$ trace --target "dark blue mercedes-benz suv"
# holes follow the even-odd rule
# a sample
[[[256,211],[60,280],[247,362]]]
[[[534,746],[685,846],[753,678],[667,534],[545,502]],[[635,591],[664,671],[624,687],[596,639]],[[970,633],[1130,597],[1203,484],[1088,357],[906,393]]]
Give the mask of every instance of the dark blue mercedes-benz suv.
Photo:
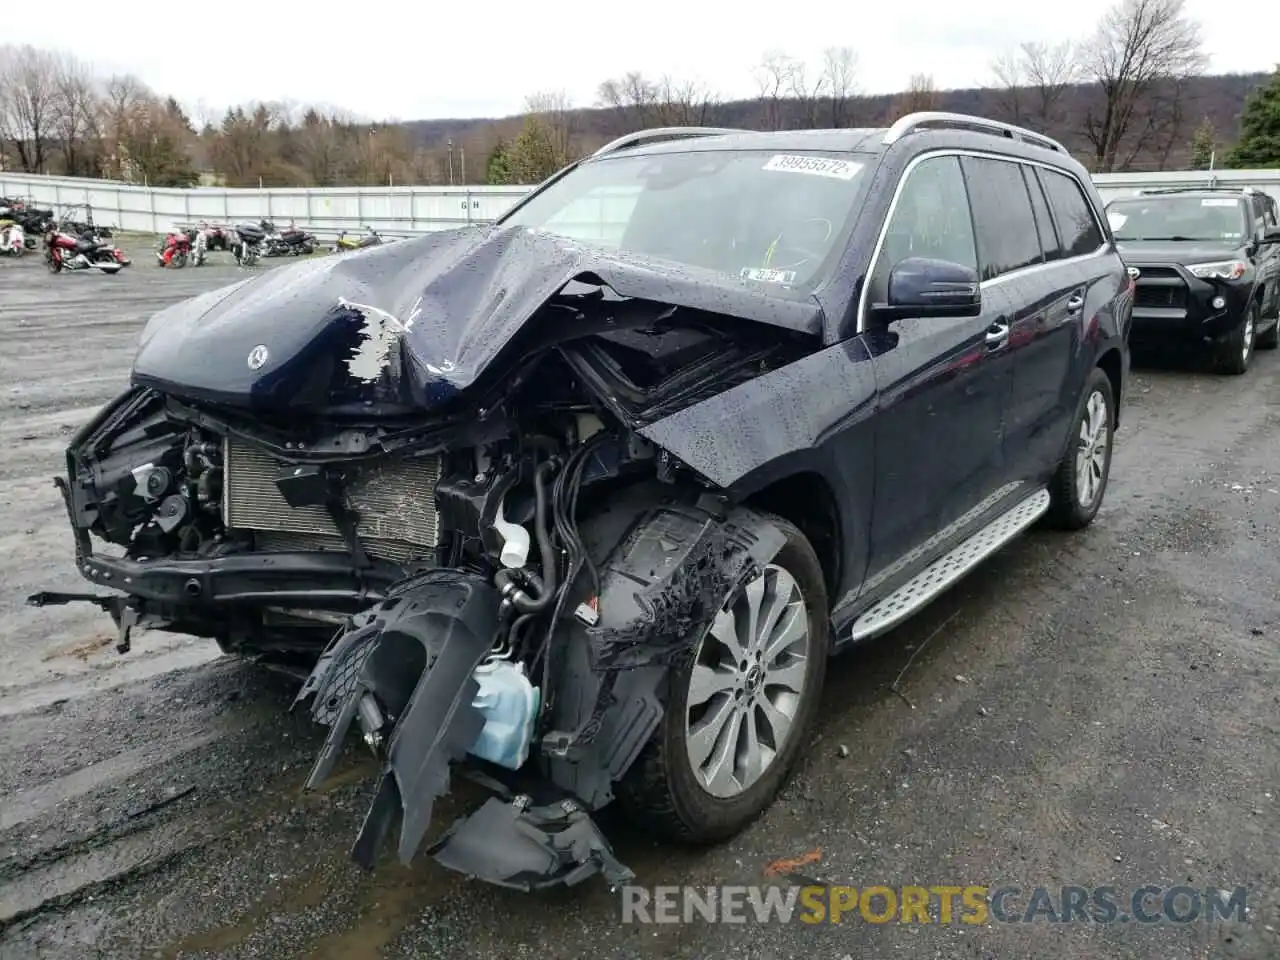
[[[616,884],[627,877],[590,815],[615,799],[662,834],[701,843],[732,836],[774,800],[820,707],[828,654],[888,631],[1037,520],[1074,530],[1092,522],[1105,494],[1126,380],[1133,288],[1087,173],[1057,142],[1027,130],[964,115],[919,112],[883,129],[758,132],[689,128],[639,131],[607,145],[536,188],[497,222],[288,266],[168,308],[144,329],[129,388],[73,437],[60,483],[84,577],[116,594],[38,594],[36,604],[91,600],[113,613],[123,649],[140,623],[215,639],[224,649],[299,669],[301,700],[330,732],[308,783],[325,780],[354,726],[383,769],[353,853],[370,864],[398,821],[398,854],[412,858],[453,771],[477,778],[495,795],[431,846],[443,865],[523,889],[577,881],[598,870]]]

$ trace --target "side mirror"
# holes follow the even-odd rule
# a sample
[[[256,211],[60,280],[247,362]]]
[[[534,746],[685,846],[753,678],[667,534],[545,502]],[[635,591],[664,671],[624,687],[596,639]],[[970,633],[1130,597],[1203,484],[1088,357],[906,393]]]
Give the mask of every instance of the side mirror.
[[[1280,243],[1280,226],[1273,226],[1265,228],[1261,242],[1264,244],[1273,244]]]
[[[936,318],[972,317],[981,314],[981,289],[977,272],[969,266],[942,260],[912,257],[898,262],[890,271],[887,288],[887,303],[875,307],[876,313],[888,320],[907,317]]]

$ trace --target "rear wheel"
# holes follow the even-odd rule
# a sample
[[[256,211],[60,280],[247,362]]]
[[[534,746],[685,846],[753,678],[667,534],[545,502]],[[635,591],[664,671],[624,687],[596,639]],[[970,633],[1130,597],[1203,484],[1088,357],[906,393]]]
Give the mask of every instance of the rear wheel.
[[[798,529],[780,518],[760,516],[760,522],[776,524],[786,536],[786,544],[758,576],[724,602],[710,630],[697,642],[692,663],[672,670],[670,699],[658,731],[619,785],[619,801],[633,818],[670,839],[705,844],[727,839],[743,829],[772,803],[805,745],[819,706],[828,656],[827,597],[822,570],[812,546]]]
[[[1115,420],[1115,402],[1110,380],[1103,370],[1095,367],[1087,381],[1083,396],[1073,424],[1068,449],[1050,484],[1051,505],[1045,519],[1050,525],[1067,530],[1080,530],[1092,522],[1102,502],[1109,477]]]
[[[1231,375],[1239,375],[1246,372],[1252,359],[1256,333],[1260,313],[1258,305],[1255,300],[1247,309],[1243,320],[1218,346],[1215,366],[1220,373]]]

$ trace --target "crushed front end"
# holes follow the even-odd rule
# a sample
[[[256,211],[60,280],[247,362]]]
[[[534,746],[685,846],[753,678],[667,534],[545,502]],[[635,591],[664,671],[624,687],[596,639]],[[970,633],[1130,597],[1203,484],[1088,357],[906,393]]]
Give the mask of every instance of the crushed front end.
[[[614,885],[630,877],[591,819],[658,726],[668,667],[689,651],[672,646],[667,627],[694,633],[715,614],[694,584],[713,582],[722,590],[778,544],[734,535],[732,507],[706,480],[642,437],[643,426],[783,365],[812,349],[811,339],[670,303],[611,296],[604,284],[561,285],[531,312],[535,319],[464,388],[423,385],[397,315],[337,299],[322,330],[342,364],[322,362],[315,338],[302,337],[274,371],[249,338],[238,345],[241,365],[264,367],[243,400],[213,374],[193,388],[135,366],[134,385],[74,436],[59,485],[68,510],[81,575],[112,594],[39,594],[34,604],[89,600],[112,612],[125,651],[133,628],[151,626],[216,640],[223,650],[292,671],[305,680],[297,698],[329,732],[308,784],[316,787],[330,774],[353,730],[383,763],[377,791],[351,853],[370,866],[399,820],[396,852],[406,863],[419,848],[456,764],[496,795],[430,847],[439,863],[495,883],[527,890],[601,874]],[[612,590],[618,600],[606,632],[601,623]],[[332,329],[346,330],[334,348]]]

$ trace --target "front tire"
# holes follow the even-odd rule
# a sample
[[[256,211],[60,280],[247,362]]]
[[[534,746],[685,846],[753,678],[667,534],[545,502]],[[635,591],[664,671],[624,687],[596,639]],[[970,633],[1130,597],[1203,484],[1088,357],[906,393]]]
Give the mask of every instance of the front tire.
[[[1115,400],[1110,379],[1102,369],[1094,368],[1086,382],[1081,402],[1074,419],[1068,449],[1050,484],[1051,504],[1045,519],[1049,525],[1066,530],[1079,530],[1091,524],[1101,505],[1108,483],[1116,418]]]
[[[771,805],[804,748],[819,707],[829,651],[828,602],[822,568],[810,543],[798,529],[779,517],[760,515],[760,522],[775,524],[787,537],[783,547],[761,574],[726,601],[709,632],[698,642],[692,663],[672,668],[670,693],[664,717],[652,740],[619,784],[618,797],[623,810],[647,828],[667,838],[688,843],[715,843],[736,835]]]
[[[1219,344],[1216,360],[1216,367],[1220,373],[1228,375],[1241,375],[1246,372],[1252,359],[1257,327],[1260,316],[1259,304],[1255,301],[1248,306],[1243,321]]]

